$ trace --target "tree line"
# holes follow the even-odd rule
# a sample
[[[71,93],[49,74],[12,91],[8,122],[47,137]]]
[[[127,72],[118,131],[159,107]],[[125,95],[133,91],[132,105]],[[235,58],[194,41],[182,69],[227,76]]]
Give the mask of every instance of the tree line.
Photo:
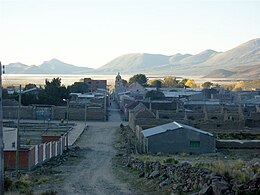
[[[89,88],[87,84],[83,82],[75,82],[74,84],[67,86],[67,87],[61,84],[61,78],[57,77],[58,78],[54,78],[50,81],[46,79],[45,81],[45,85],[43,86],[37,87],[35,84],[31,83],[28,84],[22,89],[23,91],[31,89],[36,88],[36,90],[26,93],[22,93],[21,103],[26,106],[28,105],[35,104],[39,104],[54,105],[59,106],[64,105],[67,103],[63,99],[68,99],[70,93],[85,93],[89,91]],[[17,91],[12,94],[8,94],[7,88],[3,88],[3,99],[14,99],[18,101],[19,95],[18,97],[19,92],[17,92]]]
[[[146,87],[150,87],[163,88],[161,87],[170,88],[185,88],[183,87],[190,88],[195,88],[199,87],[204,88],[209,88],[214,85],[210,82],[204,82],[203,84],[199,85],[195,83],[194,79],[186,79],[186,78],[179,80],[178,81],[176,77],[170,77],[172,76],[165,77],[162,79],[158,79],[148,80],[148,78],[143,74],[136,74],[129,79],[128,85],[130,85],[133,83],[137,82],[143,86]]]

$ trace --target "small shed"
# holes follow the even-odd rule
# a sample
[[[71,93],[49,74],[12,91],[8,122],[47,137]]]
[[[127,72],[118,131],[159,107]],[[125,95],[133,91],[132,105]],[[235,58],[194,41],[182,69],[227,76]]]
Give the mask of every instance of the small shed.
[[[4,151],[15,151],[17,147],[17,143],[16,145],[17,139],[17,128],[13,128],[3,127],[3,137],[4,147]]]
[[[139,141],[141,146],[141,150],[146,153],[162,153],[167,154],[172,153],[191,153],[196,154],[207,153],[211,153],[215,152],[215,137],[211,133],[186,125],[175,122],[171,122],[163,125],[151,128],[141,131],[141,138]]]

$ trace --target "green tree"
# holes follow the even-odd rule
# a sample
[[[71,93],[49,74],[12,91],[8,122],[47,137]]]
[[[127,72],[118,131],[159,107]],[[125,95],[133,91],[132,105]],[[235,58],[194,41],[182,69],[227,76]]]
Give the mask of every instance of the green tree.
[[[45,104],[58,105],[63,105],[65,104],[63,100],[63,99],[67,99],[69,96],[69,94],[67,89],[65,86],[61,85],[61,78],[57,77],[58,78],[53,78],[52,81],[45,80],[45,88],[43,92],[39,94],[40,99],[41,97],[41,102]]]
[[[196,88],[197,86],[194,80],[192,79],[187,79],[186,83],[185,81],[185,86],[192,88]]]
[[[163,87],[162,86],[162,81],[160,80],[152,80],[149,82],[149,86],[159,88]]]
[[[2,91],[2,98],[4,99],[8,99],[9,95],[8,97],[8,92],[6,88],[3,88]]]
[[[32,89],[37,87],[36,84],[28,83],[30,84],[25,85],[24,90]]]
[[[86,83],[82,82],[73,82],[75,83],[69,86],[68,85],[68,89],[69,93],[84,93],[88,92],[88,85]]]
[[[159,91],[151,90],[153,91],[149,91],[147,92],[145,97],[148,98],[150,98],[152,100],[160,100],[164,98],[165,97],[164,93],[163,93]]]
[[[128,83],[127,84],[127,80],[122,79],[122,85],[126,87]]]
[[[183,88],[183,87],[187,87],[186,83],[188,79],[184,79],[186,78],[182,79],[182,80],[178,82],[178,87]]]
[[[178,87],[178,82],[175,77],[165,77],[163,81],[163,86],[168,88],[173,87]]]
[[[129,79],[129,85],[131,85],[133,83],[137,82],[143,86],[146,86],[147,84],[148,79],[147,79],[146,75],[142,74],[137,74],[135,75]]]
[[[212,85],[213,87],[213,83],[209,82],[203,82],[205,83],[201,84],[201,87],[205,89],[210,89],[211,87]]]

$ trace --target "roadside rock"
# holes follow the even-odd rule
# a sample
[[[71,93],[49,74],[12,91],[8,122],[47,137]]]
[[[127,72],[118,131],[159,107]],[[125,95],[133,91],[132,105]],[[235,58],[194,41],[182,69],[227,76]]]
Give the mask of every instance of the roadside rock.
[[[227,194],[231,191],[229,191],[230,187],[228,183],[221,181],[214,181],[211,185],[213,190],[213,194],[216,195],[220,195]]]
[[[208,186],[204,188],[199,191],[198,195],[212,195],[213,194],[213,190],[212,186]]]
[[[148,177],[148,179],[150,179],[155,178],[160,176],[160,171],[158,170],[156,170],[152,172]]]

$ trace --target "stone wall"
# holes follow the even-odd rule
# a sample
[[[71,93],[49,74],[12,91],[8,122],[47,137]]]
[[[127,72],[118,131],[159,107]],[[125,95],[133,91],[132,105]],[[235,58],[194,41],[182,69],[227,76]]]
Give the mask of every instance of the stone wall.
[[[260,140],[243,140],[245,141],[237,140],[216,140],[216,145],[217,149],[260,149]]]

